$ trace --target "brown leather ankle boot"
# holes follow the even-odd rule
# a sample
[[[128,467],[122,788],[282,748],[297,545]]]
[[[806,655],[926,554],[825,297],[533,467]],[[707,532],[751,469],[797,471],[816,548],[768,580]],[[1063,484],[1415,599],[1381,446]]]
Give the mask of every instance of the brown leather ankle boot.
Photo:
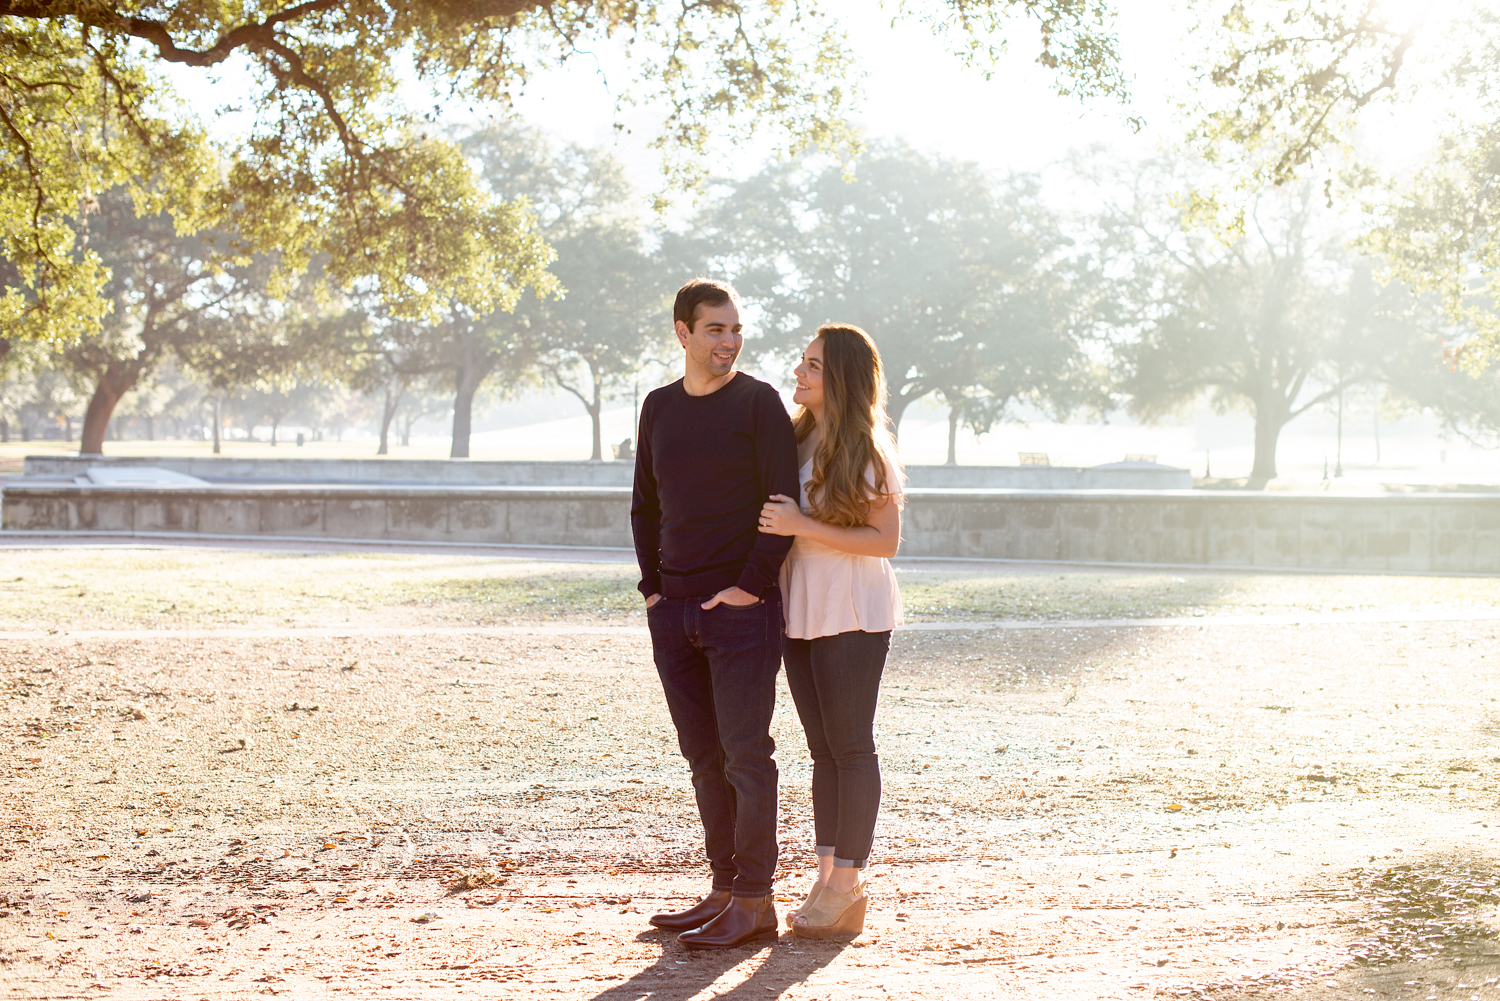
[[[683,911],[658,913],[648,919],[648,923],[655,927],[671,931],[681,931],[699,928],[715,918],[730,904],[731,898],[729,890],[711,892],[697,903]]]
[[[748,943],[777,938],[778,921],[772,896],[758,898],[733,897],[728,906],[716,917],[700,928],[684,932],[678,936],[678,942],[691,949],[724,949],[735,948]]]

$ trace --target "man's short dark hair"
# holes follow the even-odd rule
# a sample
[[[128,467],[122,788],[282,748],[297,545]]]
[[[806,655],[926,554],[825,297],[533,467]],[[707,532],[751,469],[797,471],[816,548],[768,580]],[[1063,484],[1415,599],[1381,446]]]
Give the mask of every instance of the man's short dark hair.
[[[701,277],[697,277],[682,286],[677,293],[673,313],[674,322],[683,322],[691,332],[694,328],[700,305],[720,306],[740,299],[737,292],[730,283]]]

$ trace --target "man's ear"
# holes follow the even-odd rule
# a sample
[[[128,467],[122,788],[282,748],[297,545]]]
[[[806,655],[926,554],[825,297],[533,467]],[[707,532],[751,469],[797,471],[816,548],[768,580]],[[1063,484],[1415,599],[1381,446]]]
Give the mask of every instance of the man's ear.
[[[677,338],[681,346],[685,349],[688,345],[688,339],[691,332],[686,324],[682,320],[675,321],[674,328]]]

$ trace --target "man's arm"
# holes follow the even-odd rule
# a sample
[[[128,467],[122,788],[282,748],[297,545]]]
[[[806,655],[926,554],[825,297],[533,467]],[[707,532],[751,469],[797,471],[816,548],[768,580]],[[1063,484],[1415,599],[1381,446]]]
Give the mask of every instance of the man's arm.
[[[638,588],[647,600],[661,593],[660,553],[661,511],[651,452],[649,428],[652,403],[649,395],[641,412],[640,426],[637,430],[637,442],[631,520],[634,544],[642,577]]]
[[[768,389],[757,394],[754,407],[756,458],[760,483],[767,499],[774,494],[798,496],[800,492],[796,440],[791,421],[778,394]],[[793,538],[759,532],[738,584],[739,588],[758,597],[770,586],[777,582],[781,565],[793,542]]]

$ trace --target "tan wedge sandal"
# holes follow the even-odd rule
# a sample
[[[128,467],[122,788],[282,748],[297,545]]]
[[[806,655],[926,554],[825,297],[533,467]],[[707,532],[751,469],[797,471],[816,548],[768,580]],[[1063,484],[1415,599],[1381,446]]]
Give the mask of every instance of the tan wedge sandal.
[[[787,926],[791,927],[793,919],[800,913],[813,906],[821,893],[826,889],[826,885],[821,882],[815,880],[801,904],[797,908],[789,910],[785,915]]]
[[[849,895],[824,886],[817,898],[799,910],[797,918],[789,923],[793,934],[800,937],[816,939],[852,938],[862,933],[868,900],[865,883],[860,882]]]

